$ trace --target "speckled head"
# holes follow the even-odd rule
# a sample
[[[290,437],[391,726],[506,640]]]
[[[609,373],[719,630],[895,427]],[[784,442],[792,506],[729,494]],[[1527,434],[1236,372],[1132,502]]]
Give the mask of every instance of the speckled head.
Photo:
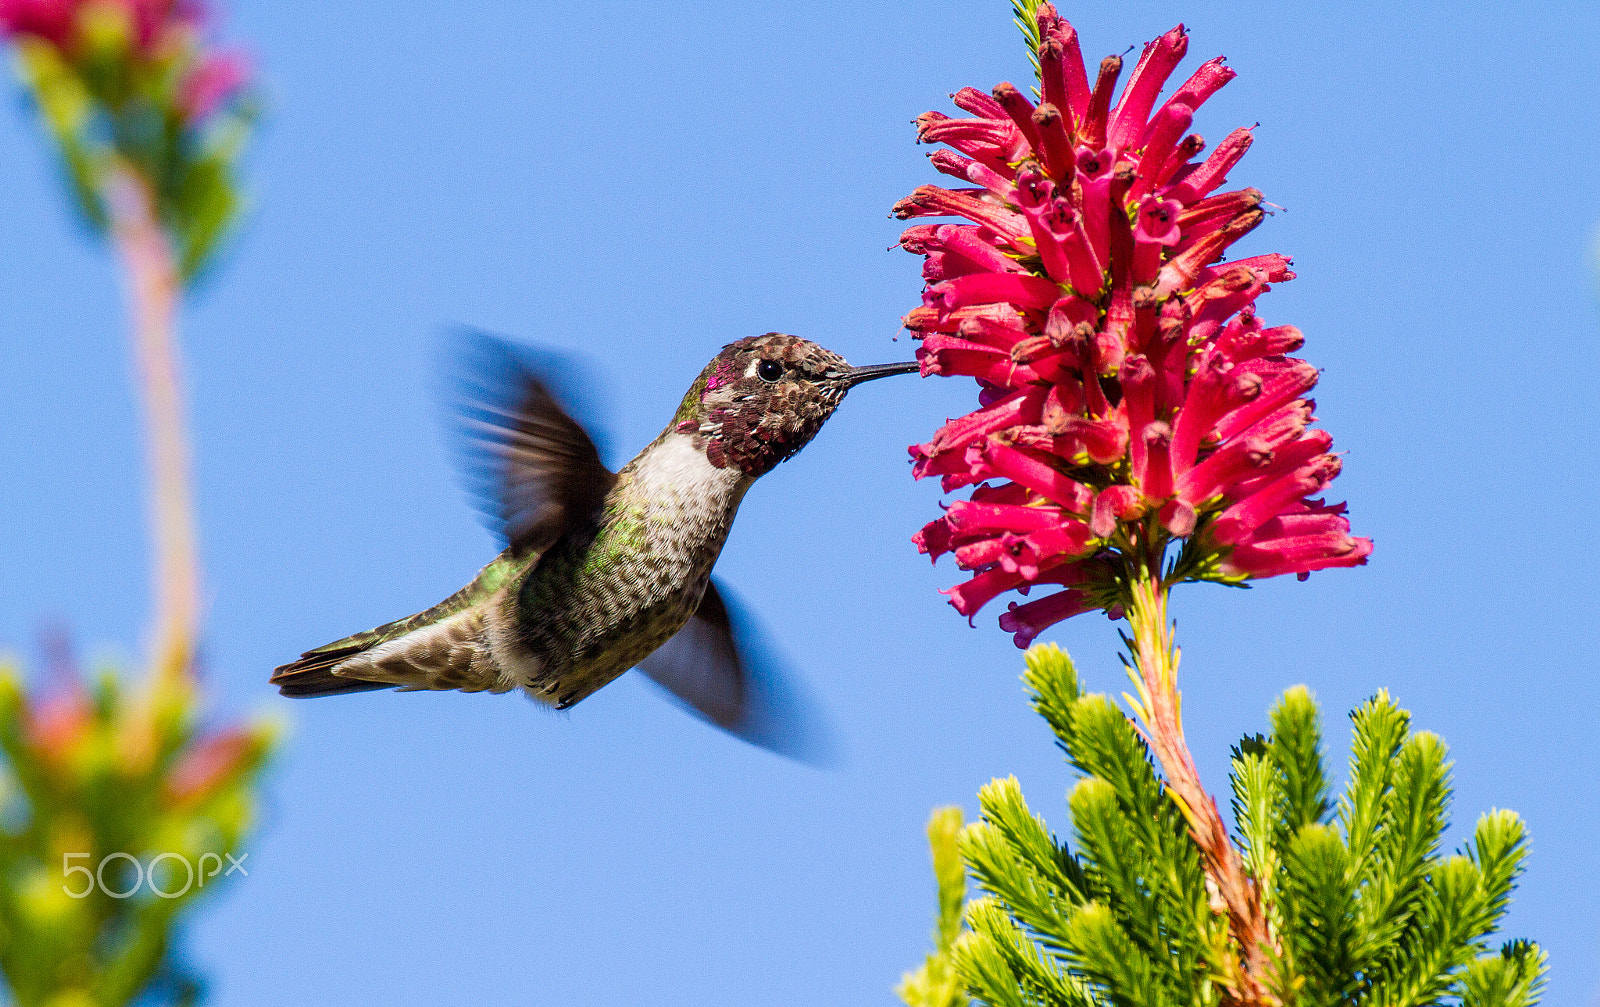
[[[694,434],[710,462],[718,467],[734,466],[753,478],[764,474],[808,444],[854,384],[879,377],[918,370],[915,362],[852,368],[842,357],[806,339],[779,333],[770,333],[730,343],[707,365],[681,405],[675,420],[677,431]]]

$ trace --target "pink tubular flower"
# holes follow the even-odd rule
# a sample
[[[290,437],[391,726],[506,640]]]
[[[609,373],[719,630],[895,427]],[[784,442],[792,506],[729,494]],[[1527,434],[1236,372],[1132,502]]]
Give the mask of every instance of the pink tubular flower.
[[[948,591],[953,605],[968,618],[998,594],[1048,583],[1067,589],[1012,606],[1000,622],[1024,648],[1046,626],[1093,608],[1122,611],[1120,571],[1141,567],[1171,583],[1187,580],[1239,581],[1365,563],[1373,543],[1350,535],[1343,508],[1317,498],[1341,468],[1326,432],[1311,429],[1316,369],[1290,356],[1304,341],[1294,326],[1265,327],[1255,314],[1255,300],[1272,285],[1294,278],[1287,257],[1263,254],[1222,264],[1225,250],[1263,221],[1262,193],[1252,188],[1218,192],[1252,141],[1249,129],[1237,129],[1203,159],[1204,140],[1188,131],[1197,108],[1235,75],[1219,58],[1204,63],[1158,107],[1157,98],[1188,47],[1182,25],[1146,45],[1118,101],[1111,100],[1123,61],[1108,56],[1091,86],[1074,30],[1047,1],[1037,9],[1040,79],[1037,103],[1008,82],[985,94],[969,86],[951,97],[972,119],[927,112],[917,120],[919,141],[948,145],[930,157],[937,170],[966,184],[958,188],[923,186],[894,207],[899,218],[957,217],[966,223],[917,223],[902,233],[901,246],[925,257],[923,302],[903,322],[919,338],[923,374],[968,375],[980,381],[979,407],[910,449],[918,478],[938,475],[945,490],[977,486],[913,538],[934,559],[948,551],[974,578]],[[1165,549],[1176,541],[1182,550],[1168,563]]]

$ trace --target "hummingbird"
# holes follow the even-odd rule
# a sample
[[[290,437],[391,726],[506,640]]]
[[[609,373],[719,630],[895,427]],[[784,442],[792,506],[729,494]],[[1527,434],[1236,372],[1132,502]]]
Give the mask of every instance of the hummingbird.
[[[758,479],[808,444],[855,384],[918,370],[916,361],[853,368],[842,357],[809,340],[778,332],[746,338],[725,346],[701,371],[661,434],[615,474],[604,465],[594,441],[553,390],[556,375],[542,373],[502,342],[478,332],[478,371],[463,383],[458,419],[489,522],[506,546],[469,584],[430,609],[312,650],[276,669],[269,680],[287,697],[317,697],[385,689],[505,693],[518,689],[542,703],[564,711],[636,666],[718,727],[774,748],[747,730],[757,713],[748,648],[740,646],[737,620],[711,575],[744,495]]]

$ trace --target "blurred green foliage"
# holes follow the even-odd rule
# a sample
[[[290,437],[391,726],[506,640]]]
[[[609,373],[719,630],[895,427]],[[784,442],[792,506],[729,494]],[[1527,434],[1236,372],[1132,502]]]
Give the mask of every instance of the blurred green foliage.
[[[121,1005],[143,994],[146,1002],[190,1003],[197,999],[201,984],[184,970],[173,951],[173,925],[201,896],[249,871],[242,844],[257,818],[255,786],[277,731],[265,721],[241,728],[203,731],[198,720],[198,695],[190,679],[167,681],[130,696],[109,672],[90,685],[74,677],[44,697],[29,694],[12,668],[0,668],[0,944],[0,965],[19,1005]]]

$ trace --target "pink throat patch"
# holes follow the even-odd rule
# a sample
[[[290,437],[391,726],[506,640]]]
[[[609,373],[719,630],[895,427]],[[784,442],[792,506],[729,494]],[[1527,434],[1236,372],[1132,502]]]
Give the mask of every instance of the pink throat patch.
[[[742,376],[732,360],[720,361],[707,382],[707,391],[712,391],[731,383]]]

